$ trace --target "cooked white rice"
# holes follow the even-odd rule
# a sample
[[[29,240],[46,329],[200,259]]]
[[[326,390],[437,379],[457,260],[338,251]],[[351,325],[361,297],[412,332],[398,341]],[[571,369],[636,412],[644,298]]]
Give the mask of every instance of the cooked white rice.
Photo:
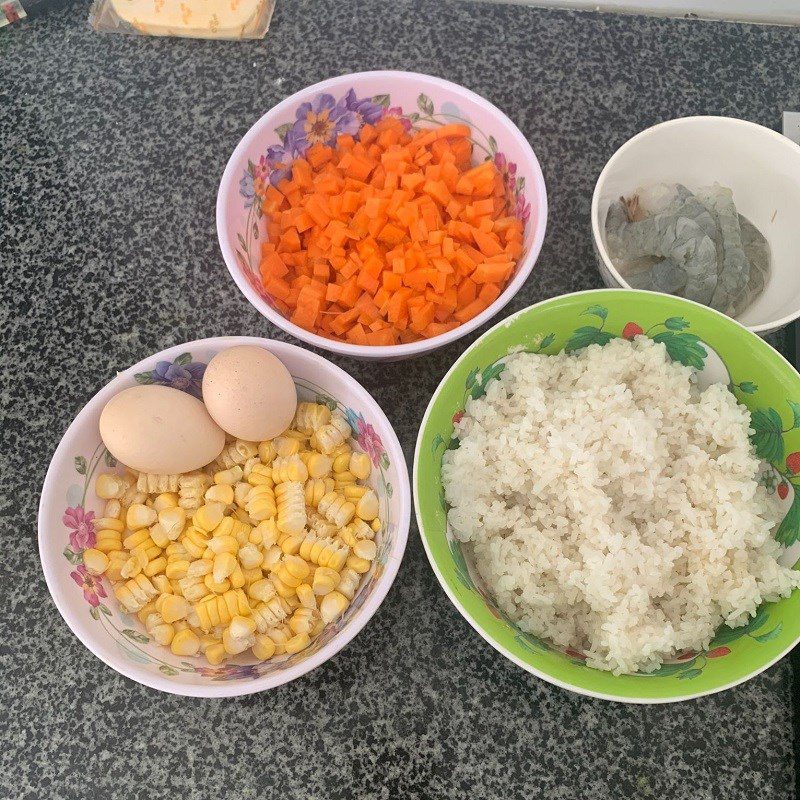
[[[663,345],[639,336],[633,343],[619,338],[602,347],[595,344],[576,354],[551,356],[520,353],[510,356],[500,377],[490,383],[485,397],[467,402],[466,413],[456,427],[461,446],[444,454],[443,473],[450,524],[458,540],[470,543],[478,571],[500,607],[523,630],[560,646],[581,649],[590,665],[617,673],[655,670],[664,660],[683,650],[707,648],[720,624],[743,625],[763,601],[786,596],[800,583],[800,574],[776,563],[781,549],[770,533],[777,520],[775,502],[756,481],[760,465],[748,439],[750,414],[721,383],[699,392],[692,369],[670,360]]]

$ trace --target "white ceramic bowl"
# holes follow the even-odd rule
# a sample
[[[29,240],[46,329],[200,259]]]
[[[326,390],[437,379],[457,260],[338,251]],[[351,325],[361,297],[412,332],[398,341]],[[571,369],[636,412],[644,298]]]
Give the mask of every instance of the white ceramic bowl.
[[[304,342],[336,353],[370,359],[391,360],[412,357],[444,346],[473,330],[497,314],[521,288],[539,256],[547,222],[547,201],[544,180],[537,158],[523,134],[499,109],[473,92],[445,80],[421,74],[391,71],[377,71],[343,75],[315,84],[292,95],[267,112],[247,132],[229,159],[219,189],[216,213],[217,230],[224,261],[239,289],[253,306],[271,322]],[[254,182],[274,168],[276,151],[267,152],[275,146],[297,150],[297,132],[303,114],[314,113],[313,109],[326,110],[333,104],[353,110],[359,118],[371,121],[385,113],[403,114],[409,125],[424,127],[465,119],[473,129],[474,149],[478,160],[493,157],[506,166],[509,183],[513,181],[519,216],[527,217],[523,255],[512,278],[502,294],[483,312],[451,332],[418,342],[393,346],[366,346],[340,342],[316,335],[290,322],[272,304],[259,278],[260,243],[266,235],[266,222],[253,202]]]
[[[758,124],[727,117],[698,116],[678,119],[658,124],[636,135],[616,151],[599,176],[594,192],[591,211],[592,235],[598,266],[605,284],[610,287],[631,288],[613,265],[606,248],[605,221],[610,203],[622,196],[628,196],[638,188],[662,182],[680,182],[693,189],[717,182],[732,189],[738,211],[751,221],[769,241],[772,254],[771,273],[763,294],[736,319],[751,330],[762,335],[778,330],[800,316],[800,270],[796,269],[800,244],[800,147],[787,138]]]
[[[400,444],[384,413],[363,387],[345,372],[318,355],[284,342],[248,337],[222,337],[195,341],[160,352],[121,372],[89,401],[67,430],[53,456],[43,485],[38,518],[40,555],[47,584],[58,609],[76,636],[99,658],[119,673],[150,687],[181,695],[211,697],[242,695],[272,688],[301,676],[337,653],[363,628],[383,600],[397,573],[407,541],[411,503],[408,472]],[[137,383],[153,382],[153,369],[159,377],[170,363],[175,365],[169,378],[178,382],[192,378],[193,363],[206,364],[217,352],[242,343],[263,346],[280,358],[293,376],[301,399],[335,404],[348,416],[360,449],[369,453],[374,465],[369,482],[378,494],[384,529],[376,538],[379,554],[344,616],[330,626],[303,652],[258,663],[244,655],[218,667],[210,667],[203,657],[183,658],[150,640],[137,617],[122,612],[107,582],[88,577],[80,562],[82,549],[89,546],[85,516],[102,511],[102,503],[93,494],[93,476],[112,468],[99,435],[98,422],[102,408],[115,393]]]

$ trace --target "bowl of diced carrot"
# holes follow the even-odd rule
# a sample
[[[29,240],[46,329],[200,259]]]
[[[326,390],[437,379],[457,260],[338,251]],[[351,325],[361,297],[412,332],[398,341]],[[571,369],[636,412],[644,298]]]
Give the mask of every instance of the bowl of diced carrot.
[[[304,342],[339,354],[385,360],[416,356],[452,342],[489,320],[511,300],[529,275],[539,255],[547,222],[547,202],[543,174],[532,148],[518,128],[497,108],[468,89],[435,77],[405,72],[380,71],[345,75],[308,87],[282,101],[253,125],[233,152],[220,183],[216,212],[219,241],[227,268],[247,300],[269,321]]]

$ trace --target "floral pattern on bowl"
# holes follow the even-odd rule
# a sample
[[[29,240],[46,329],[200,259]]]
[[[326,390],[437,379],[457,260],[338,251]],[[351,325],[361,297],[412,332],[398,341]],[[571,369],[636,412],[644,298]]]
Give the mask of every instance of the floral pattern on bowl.
[[[404,539],[403,520],[398,518],[398,507],[392,499],[396,493],[395,479],[403,481],[406,465],[394,463],[381,436],[362,410],[353,409],[316,382],[294,375],[299,400],[315,401],[342,412],[351,424],[356,448],[366,452],[374,466],[368,482],[378,495],[383,528],[376,537],[377,553],[369,572],[365,574],[354,598],[342,617],[329,626],[301,653],[274,658],[266,662],[250,663],[253,659],[244,655],[219,666],[211,666],[201,657],[193,659],[177,657],[151,639],[136,616],[125,613],[118,605],[108,579],[89,574],[83,562],[83,551],[96,545],[94,521],[103,504],[93,494],[94,478],[103,470],[123,469],[100,442],[91,452],[71,453],[68,461],[78,482],[73,482],[62,473],[58,483],[65,487],[59,519],[61,529],[46,534],[60,539],[67,594],[75,594],[68,601],[78,614],[85,613],[128,663],[152,670],[169,679],[187,675],[216,682],[242,681],[279,675],[282,671],[303,663],[316,654],[346,628],[360,628],[366,604],[385,574],[391,559],[393,573],[398,564],[397,544]],[[180,352],[173,359],[156,361],[153,369],[129,373],[129,383],[168,385],[200,397],[197,382],[201,378],[207,361],[215,352],[205,353],[205,360],[195,359],[190,352]],[[295,351],[300,349],[290,345],[275,343]],[[251,340],[232,339],[231,345]]]
[[[496,647],[536,674],[589,694],[639,702],[666,701],[715,690],[733,675],[743,680],[741,663],[768,664],[775,656],[775,649],[800,638],[800,624],[789,623],[800,604],[800,591],[777,603],[764,603],[748,624],[734,629],[723,624],[705,652],[681,652],[653,672],[614,676],[586,667],[584,653],[568,648],[560,648],[522,631],[497,607],[472,564],[467,548],[455,539],[447,524],[447,508],[440,474],[443,452],[459,446],[452,426],[462,418],[468,399],[483,397],[489,384],[503,372],[510,350],[552,354],[643,334],[663,344],[671,358],[695,369],[700,386],[723,381],[751,411],[752,443],[763,464],[758,480],[780,500],[785,515],[773,535],[785,547],[781,562],[792,567],[800,557],[800,377],[764,342],[721,315],[678,298],[628,290],[598,290],[553,299],[523,311],[486,333],[457,363],[433,398],[420,433],[415,470],[415,487],[418,519],[428,554],[450,596],[477,629]],[[431,470],[436,478],[420,482],[421,469]],[[777,385],[772,371],[781,372],[782,382]],[[768,358],[782,363],[767,367]]]
[[[312,101],[300,103],[295,112],[295,122],[281,125],[273,131],[279,142],[267,148],[257,161],[249,160],[240,180],[239,189],[245,208],[249,209],[244,230],[237,235],[239,246],[236,250],[236,256],[251,286],[266,300],[272,300],[260,281],[259,266],[260,250],[256,245],[263,233],[258,224],[263,215],[260,201],[269,186],[277,186],[282,180],[291,178],[291,164],[294,159],[304,156],[309,147],[315,144],[333,145],[339,134],[348,134],[357,139],[364,124],[374,124],[386,116],[394,116],[400,119],[409,130],[445,124],[450,121],[467,122],[473,129],[472,144],[485,160],[493,159],[515,204],[514,214],[526,225],[530,218],[532,208],[525,196],[525,178],[517,175],[517,165],[500,152],[495,137],[477,129],[453,102],[445,102],[437,112],[432,101],[424,92],[417,96],[417,110],[407,113],[399,106],[392,106],[389,93],[358,98],[352,87],[337,100],[331,93],[319,93]]]

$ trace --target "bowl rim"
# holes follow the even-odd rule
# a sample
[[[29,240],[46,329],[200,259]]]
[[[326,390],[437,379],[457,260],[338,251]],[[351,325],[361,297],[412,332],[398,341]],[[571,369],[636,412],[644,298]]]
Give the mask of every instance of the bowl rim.
[[[695,124],[700,121],[711,121],[734,127],[751,129],[780,143],[800,158],[800,146],[787,137],[765,126],[743,119],[718,115],[693,115],[664,121],[648,127],[624,142],[610,157],[598,176],[593,193],[590,214],[592,235],[595,247],[606,268],[619,286],[610,288],[620,288],[636,291],[625,280],[615,267],[609,255],[602,238],[599,217],[599,208],[601,199],[602,185],[618,159],[640,139],[650,135],[657,129]],[[750,326],[738,323],[753,333],[767,334],[785,326],[800,317],[800,299],[796,311],[775,320]]]
[[[50,597],[75,637],[101,661],[118,673],[144,686],[180,696],[199,697],[228,697],[241,696],[271,689],[300,677],[316,668],[337,654],[365,627],[382,603],[393,584],[405,552],[410,524],[411,490],[407,464],[395,430],[376,400],[355,378],[323,356],[292,343],[260,337],[236,336],[202,338],[175,345],[152,354],[119,372],[87,401],[64,432],[51,458],[42,487],[37,515],[39,557]],[[381,430],[383,443],[397,467],[399,480],[395,490],[399,498],[399,508],[396,553],[388,558],[385,569],[355,620],[312,656],[284,671],[250,680],[186,685],[162,677],[121,660],[117,663],[103,656],[90,640],[85,640],[78,631],[76,611],[58,589],[56,559],[49,555],[53,546],[52,534],[47,530],[45,517],[53,502],[51,498],[58,475],[56,463],[64,460],[72,439],[78,435],[90,408],[109,399],[120,390],[111,386],[121,378],[126,378],[160,356],[174,355],[196,346],[225,348],[246,344],[264,347],[279,355],[284,350],[309,357],[312,361],[323,362],[344,382],[350,385],[365,407],[385,425],[386,437]]]
[[[611,292],[672,298],[679,303],[695,306],[731,322],[740,327],[745,333],[769,347],[757,334],[731,317],[694,301],[657,292],[618,287],[608,287],[574,292],[545,299],[520,310],[493,326],[480,336],[458,357],[439,383],[431,397],[420,424],[415,446],[412,475],[414,510],[418,529],[427,557],[440,585],[452,603],[475,631],[491,646],[522,669],[549,683],[580,695],[627,704],[654,705],[681,702],[725,691],[749,680],[767,670],[790,652],[800,641],[800,627],[793,642],[777,655],[760,666],[743,676],[714,688],[668,697],[633,697],[616,695],[573,685],[549,674],[517,657],[497,641],[474,620],[451,590],[438,567],[430,547],[419,504],[419,494],[417,490],[423,434],[434,406],[444,386],[456,369],[482,341],[495,331],[509,324],[518,317],[546,304],[578,297],[596,298]],[[780,352],[772,348],[780,359],[794,372],[799,372]]]
[[[269,109],[248,129],[231,154],[221,178],[216,200],[216,222],[218,241],[226,267],[240,291],[256,310],[278,327],[305,343],[342,355],[380,359],[400,358],[414,356],[446,345],[473,331],[496,315],[513,299],[529,276],[540,254],[547,226],[548,216],[547,192],[543,173],[537,157],[527,138],[507,115],[493,104],[473,91],[448,80],[426,74],[400,70],[373,70],[338,75],[301,89]],[[225,223],[225,208],[238,183],[237,174],[245,152],[270,126],[268,119],[294,106],[309,94],[339,87],[348,80],[380,78],[390,80],[394,77],[419,81],[465,96],[489,113],[500,118],[508,127],[512,136],[519,141],[532,172],[530,183],[531,194],[537,197],[537,221],[531,246],[519,263],[516,273],[500,295],[486,310],[451,331],[417,342],[389,346],[357,345],[326,338],[297,326],[264,301],[242,275],[235,257],[233,241]]]

